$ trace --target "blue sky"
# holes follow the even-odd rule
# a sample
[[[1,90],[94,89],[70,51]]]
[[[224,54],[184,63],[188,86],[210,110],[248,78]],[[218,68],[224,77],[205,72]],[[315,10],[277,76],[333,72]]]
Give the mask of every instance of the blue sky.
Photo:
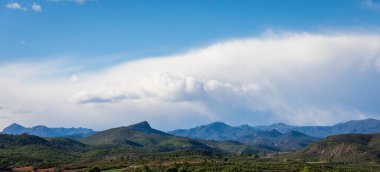
[[[2,0],[0,4],[3,8],[0,9],[0,48],[0,55],[1,61],[49,58],[56,56],[79,56],[83,58],[90,58],[94,56],[103,56],[113,54],[122,54],[119,60],[128,60],[150,56],[165,55],[185,51],[191,48],[204,46],[219,41],[234,38],[240,38],[256,36],[269,29],[276,30],[319,32],[328,30],[359,29],[377,29],[380,23],[379,17],[380,10],[368,5],[369,1],[361,0],[329,0],[309,1],[297,0],[279,1],[275,0],[259,1],[206,0],[182,1],[173,0],[163,1],[130,0],[124,1],[108,1],[100,0],[84,2],[80,4],[67,0],[58,0],[58,2],[46,0],[41,1],[19,0]],[[6,9],[6,4],[16,2],[29,11]],[[39,4],[43,12],[35,12],[30,8],[33,3]]]
[[[321,0],[315,1],[293,0],[238,1],[228,0],[170,0],[166,1],[126,0],[1,0],[0,8],[0,128],[15,122],[28,126],[41,124],[51,126],[80,126],[102,129],[148,120],[154,127],[165,130],[190,127],[216,121],[224,121],[233,125],[243,124],[258,125],[282,122],[297,125],[328,125],[353,119],[380,118],[380,91],[378,87],[380,83],[380,0]]]

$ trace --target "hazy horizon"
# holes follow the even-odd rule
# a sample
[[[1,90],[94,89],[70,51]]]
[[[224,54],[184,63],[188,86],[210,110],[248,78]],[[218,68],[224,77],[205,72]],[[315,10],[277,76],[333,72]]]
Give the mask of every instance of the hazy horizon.
[[[0,2],[0,86],[0,128],[16,123],[26,126],[45,125],[51,127],[82,127],[100,130],[147,121],[155,128],[164,131],[183,128],[189,128],[217,121],[221,121],[233,126],[245,124],[252,126],[282,123],[293,125],[331,125],[345,121],[380,117],[380,26],[380,0],[299,1],[228,1],[144,1],[66,0],[5,0]]]

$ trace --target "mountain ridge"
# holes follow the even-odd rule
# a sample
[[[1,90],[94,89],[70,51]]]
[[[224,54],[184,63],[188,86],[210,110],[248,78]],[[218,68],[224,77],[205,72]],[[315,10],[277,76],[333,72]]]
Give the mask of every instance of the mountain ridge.
[[[222,122],[214,122],[209,124],[200,126],[186,130],[176,130],[173,132],[169,132],[169,133],[177,136],[188,137],[196,139],[222,141],[230,141],[228,140],[237,141],[249,145],[259,145],[272,147],[281,151],[292,151],[297,149],[302,148],[320,139],[308,136],[304,134],[294,131],[283,133],[280,132],[275,129],[265,130],[258,129],[247,125],[243,125],[235,127],[226,124]]]
[[[70,128],[65,128],[61,127],[57,128],[51,128],[43,125],[39,125],[31,127],[25,127],[19,124],[15,123],[14,123],[9,126],[3,129],[4,130],[0,133],[7,134],[11,134],[18,135],[28,133],[26,134],[34,135],[42,137],[69,137],[73,136],[78,137],[85,137],[91,135],[95,133],[95,131],[91,129],[79,127],[77,128],[72,127]]]
[[[336,125],[326,126],[294,126],[288,125],[281,123],[276,123],[271,125],[265,126],[256,126],[256,128],[266,130],[271,129],[275,129],[283,133],[293,130],[293,131],[297,131],[314,137],[324,138],[332,135],[345,134],[350,134],[348,133],[357,134],[363,134],[376,133],[380,132],[380,120],[379,120],[372,118],[366,118],[368,119],[356,120],[352,120],[335,124]]]
[[[236,127],[230,126],[222,122],[216,122],[187,129],[183,129],[168,131],[168,133],[176,135],[185,136],[202,139],[210,139],[202,135],[206,135],[201,133],[207,125],[209,127],[215,123],[222,123],[228,126],[232,131],[228,131],[221,136],[215,135],[216,133],[213,133],[214,135],[211,139],[222,140],[222,137],[224,140],[237,139],[232,136],[225,136],[230,132],[236,133],[239,130],[246,130],[250,132],[255,131],[266,130],[270,130],[274,129],[282,133],[286,133],[292,131],[297,131],[302,133],[313,137],[324,138],[331,135],[354,133],[360,134],[373,133],[380,132],[380,120],[369,118],[368,119],[358,120],[352,120],[335,124],[330,126],[296,126],[288,125],[284,123],[276,123],[269,125],[250,126],[246,124],[241,125]]]
[[[179,136],[185,136],[197,139],[216,140],[235,140],[243,135],[262,130],[270,130],[274,129],[282,133],[293,131],[297,131],[313,137],[324,138],[331,135],[354,133],[362,134],[380,132],[380,121],[372,118],[361,120],[353,120],[329,126],[294,126],[281,123],[275,123],[270,125],[252,126],[245,124],[234,127],[219,121],[204,125],[202,125],[188,129],[180,129],[166,132]],[[95,131],[91,129],[79,127],[77,128],[65,128],[61,127],[57,128],[50,128],[43,125],[39,125],[32,127],[24,127],[16,123],[14,123],[3,129],[2,133],[7,134],[21,134],[26,133],[43,137],[66,137],[76,139],[87,137],[95,133]],[[150,132],[155,130],[158,133],[164,134],[163,132],[151,128],[147,121],[144,121],[130,126],[133,128],[140,128]]]

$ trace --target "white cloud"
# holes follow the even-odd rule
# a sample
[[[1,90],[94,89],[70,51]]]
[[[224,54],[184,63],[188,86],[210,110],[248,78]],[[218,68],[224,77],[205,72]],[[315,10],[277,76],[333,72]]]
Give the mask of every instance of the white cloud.
[[[32,6],[32,10],[38,12],[42,12],[42,8],[39,4],[35,3],[33,3]]]
[[[72,71],[72,67],[53,63],[11,64],[0,66],[0,102],[6,101],[9,117],[0,124],[16,122],[34,124],[49,123],[49,125],[72,125],[90,127],[103,129],[145,120],[150,121],[160,129],[169,129],[189,127],[216,120],[220,120],[233,124],[240,124],[244,123],[257,124],[277,122],[284,122],[301,125],[306,124],[330,124],[352,119],[361,119],[367,117],[379,117],[380,109],[376,107],[368,108],[367,104],[376,104],[380,93],[376,85],[380,82],[378,69],[380,53],[380,34],[332,34],[286,33],[284,34],[274,34],[256,38],[234,40],[217,43],[207,47],[172,56],[152,58],[111,66],[101,71]],[[16,109],[27,109],[29,114],[21,113]],[[76,74],[81,76],[79,81]]]
[[[22,7],[19,3],[15,2],[11,3],[6,4],[6,8],[11,9],[18,10],[27,11],[28,9],[24,7]]]
[[[252,83],[240,85],[236,85],[229,83],[225,83],[214,80],[208,80],[202,81],[190,76],[179,75],[177,74],[157,72],[158,73],[152,73],[146,76],[142,76],[139,80],[136,80],[136,86],[128,88],[119,88],[111,87],[99,88],[98,90],[90,92],[80,92],[72,96],[68,100],[68,102],[81,104],[100,103],[106,103],[119,102],[124,100],[145,99],[154,99],[158,101],[174,102],[189,101],[202,101],[207,100],[220,101],[222,95],[225,98],[232,99],[240,95],[245,95],[253,94],[259,90],[258,86]]]

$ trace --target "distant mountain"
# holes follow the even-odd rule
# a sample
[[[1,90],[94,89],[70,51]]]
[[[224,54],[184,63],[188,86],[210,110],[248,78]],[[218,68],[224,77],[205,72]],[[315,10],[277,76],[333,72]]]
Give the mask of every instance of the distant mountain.
[[[65,137],[78,139],[81,138],[86,137],[95,133],[93,130],[85,128],[50,128],[45,126],[41,126],[41,125],[29,128],[24,127],[18,124],[15,123],[3,129],[2,133],[5,134],[11,134],[18,135],[26,133],[32,135],[34,135],[42,137]]]
[[[172,134],[178,136],[188,137],[196,139],[213,140],[221,141],[232,140],[236,140],[240,137],[251,133],[258,130],[254,128],[247,125],[237,127],[233,127],[226,124],[222,122],[215,122],[207,125],[204,125],[189,129],[188,130],[184,129],[170,131],[167,133]]]
[[[306,148],[298,151],[289,155],[288,158],[295,159],[302,159],[307,161],[318,162],[331,162],[339,162],[360,163],[364,162],[379,163],[380,161],[380,134],[345,134],[341,135],[331,136],[325,139],[318,142],[312,144]]]
[[[312,137],[296,131],[290,131],[286,133],[283,134],[276,130],[266,130],[264,131],[260,131],[247,135],[238,138],[238,141],[250,145],[263,145],[272,147],[276,148],[280,151],[293,151],[307,146],[310,144],[319,140],[318,138]]]
[[[252,127],[248,125],[244,125],[233,127],[221,122],[216,122],[206,125],[204,125],[189,129],[182,129],[178,130],[170,131],[168,133],[179,136],[189,137],[198,139],[213,140],[225,141],[226,140],[239,140],[239,138],[245,135],[253,133],[260,131],[271,130],[276,130],[282,133],[286,133],[292,131],[297,131],[313,137],[323,138],[328,136],[340,134],[359,133],[357,134],[376,133],[380,133],[380,120],[373,119],[369,119],[361,120],[354,120],[343,123],[341,123],[331,126],[295,126],[287,125],[283,123],[278,123],[270,125]]]
[[[299,132],[294,131],[290,131],[284,134],[274,129],[268,130],[264,130],[244,125],[236,127],[233,127],[221,122],[217,122],[197,127],[187,130],[175,130],[168,133],[179,136],[188,137],[196,139],[210,140],[223,141],[232,140],[240,142],[245,144],[252,145],[259,145],[266,146],[282,151],[292,151],[306,146],[318,140],[317,138],[311,137]]]
[[[360,134],[373,133],[379,133],[380,131],[380,120],[373,119],[369,118],[371,119],[359,120],[354,120],[343,123],[341,123],[331,126],[291,126],[281,123],[274,124],[267,126],[259,126],[255,127],[255,128],[263,130],[268,130],[275,129],[283,133],[291,131],[297,131],[308,135],[311,136],[322,138],[333,135],[342,134],[356,133]]]

